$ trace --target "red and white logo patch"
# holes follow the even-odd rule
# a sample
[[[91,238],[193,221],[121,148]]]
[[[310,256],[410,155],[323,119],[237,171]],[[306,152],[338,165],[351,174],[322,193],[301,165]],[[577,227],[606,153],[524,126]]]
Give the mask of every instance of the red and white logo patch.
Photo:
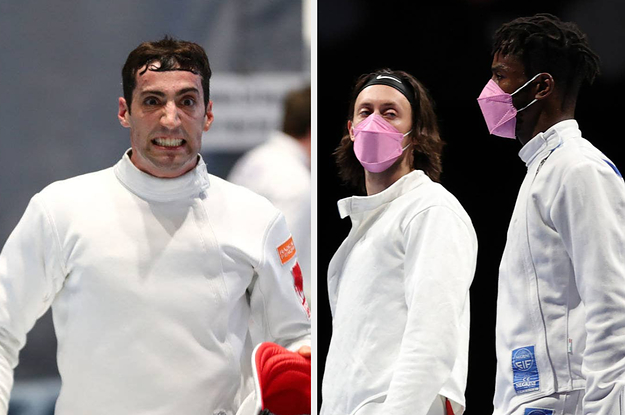
[[[281,262],[283,265],[293,258],[295,256],[296,252],[295,246],[293,242],[293,238],[289,236],[289,239],[279,246],[278,245],[277,249]]]
[[[303,289],[303,277],[299,263],[296,262],[291,271],[294,281],[294,287],[297,294],[301,301],[301,303],[307,314],[308,318],[310,318],[310,310],[307,303]]]

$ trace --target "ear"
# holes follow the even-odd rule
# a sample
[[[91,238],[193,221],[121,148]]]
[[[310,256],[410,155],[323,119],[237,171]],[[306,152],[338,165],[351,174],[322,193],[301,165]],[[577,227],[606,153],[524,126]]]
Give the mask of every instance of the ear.
[[[130,128],[129,117],[129,112],[127,104],[124,98],[120,97],[118,101],[118,119],[121,125],[126,128]]]
[[[538,89],[535,95],[536,100],[541,100],[546,98],[550,96],[554,92],[555,88],[555,82],[551,74],[547,73],[542,73],[537,79],[539,80],[538,84]]]
[[[353,135],[352,121],[348,119],[347,124],[348,133],[352,142],[355,140],[354,133]]]
[[[209,130],[212,123],[214,119],[214,116],[212,110],[212,101],[209,100],[207,107],[206,106],[205,122],[203,130],[205,132]]]

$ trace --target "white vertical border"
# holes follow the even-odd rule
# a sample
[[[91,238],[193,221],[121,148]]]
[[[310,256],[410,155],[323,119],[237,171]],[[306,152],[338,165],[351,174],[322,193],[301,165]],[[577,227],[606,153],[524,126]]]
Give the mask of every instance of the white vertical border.
[[[317,295],[318,279],[322,277],[318,275],[317,256],[317,191],[318,187],[317,178],[317,144],[318,140],[317,125],[317,20],[317,0],[303,0],[303,29],[309,33],[303,35],[305,39],[309,39],[310,61],[311,93],[311,136],[312,140],[311,147],[311,250],[311,294],[312,298],[311,333],[312,356],[311,361],[311,414],[317,414],[318,387],[317,374],[317,337],[318,327],[317,312],[318,308]]]

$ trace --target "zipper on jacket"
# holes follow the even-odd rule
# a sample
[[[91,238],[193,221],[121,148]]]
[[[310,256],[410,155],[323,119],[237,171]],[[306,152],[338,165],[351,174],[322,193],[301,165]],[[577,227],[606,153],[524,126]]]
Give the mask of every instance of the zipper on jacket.
[[[545,158],[543,158],[539,164],[535,174],[535,178],[547,159],[549,158],[554,151],[562,145],[562,142],[560,142],[555,148],[551,149]]]

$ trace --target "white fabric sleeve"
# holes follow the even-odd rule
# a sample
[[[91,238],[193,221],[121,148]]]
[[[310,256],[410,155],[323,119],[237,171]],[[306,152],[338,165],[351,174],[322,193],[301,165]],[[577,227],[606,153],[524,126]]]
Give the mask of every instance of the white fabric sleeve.
[[[447,207],[435,206],[420,213],[413,219],[405,231],[405,298],[408,309],[406,325],[397,361],[386,400],[380,407],[379,413],[399,415],[426,415],[444,385],[448,380],[459,353],[468,353],[460,349],[460,332],[469,328],[462,323],[463,314],[468,312],[469,289],[475,271],[477,250],[477,241],[473,230],[454,212]]]
[[[300,189],[291,189],[288,196],[284,193],[271,199],[272,203],[283,213],[286,219],[288,228],[292,233],[297,250],[298,261],[301,267],[304,279],[304,290],[310,308],[311,285],[311,206],[310,187],[304,187]]]
[[[296,254],[290,251],[289,241],[291,237],[283,215],[279,214],[268,228],[263,243],[263,255],[257,270],[257,277],[251,289],[250,301],[252,316],[256,325],[260,327],[265,341],[271,341],[293,350],[304,344],[310,345],[310,320],[308,307],[301,289],[301,284],[296,284],[302,277]]]
[[[0,414],[6,414],[13,381],[13,371],[18,362],[19,351],[25,345],[27,333],[31,330],[37,319],[47,311],[54,297],[53,279],[60,279],[63,272],[59,259],[59,248],[58,239],[51,222],[36,195],[31,200],[22,218],[8,239],[0,255]]]
[[[585,414],[606,415],[615,413],[625,377],[625,183],[608,165],[598,167],[596,163],[577,163],[566,173],[553,203],[550,214],[557,231],[561,237],[573,264],[577,288],[584,305],[586,316],[585,327],[587,336],[582,367],[586,380],[586,389],[583,406]]]

